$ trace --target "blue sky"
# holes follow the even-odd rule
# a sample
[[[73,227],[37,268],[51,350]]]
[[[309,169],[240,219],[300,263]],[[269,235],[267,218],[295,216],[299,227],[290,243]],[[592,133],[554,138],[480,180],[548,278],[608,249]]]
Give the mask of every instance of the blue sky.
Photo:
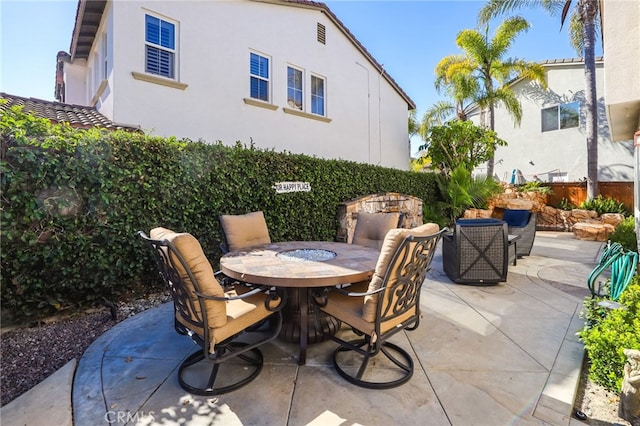
[[[457,33],[463,29],[476,27],[477,12],[484,3],[478,0],[366,1],[338,0],[325,2],[336,15],[416,103],[419,118],[430,105],[442,98],[433,87],[433,71],[439,60],[448,55],[459,53],[455,40]],[[52,1],[0,0],[0,91],[19,96],[53,100],[56,53],[61,50],[68,51],[74,23],[77,0]],[[534,61],[578,56],[569,44],[566,28],[560,31],[559,18],[550,16],[540,11],[526,9],[520,12],[533,26],[527,33],[520,35],[511,51],[511,56]],[[599,45],[596,54],[602,54]]]

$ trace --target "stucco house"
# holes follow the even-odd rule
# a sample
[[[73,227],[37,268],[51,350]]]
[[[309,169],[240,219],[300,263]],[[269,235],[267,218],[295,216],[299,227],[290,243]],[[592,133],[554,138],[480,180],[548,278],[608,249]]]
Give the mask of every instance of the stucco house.
[[[250,0],[189,2],[154,0],[119,1],[79,0],[70,51],[58,53],[56,99],[64,102],[94,107],[113,122],[134,123],[150,134],[233,144],[237,141],[263,148],[408,169],[410,154],[407,120],[408,111],[416,107],[412,100],[325,4],[303,0]]]
[[[516,126],[504,108],[496,108],[495,128],[499,137],[509,142],[507,147],[498,147],[495,154],[495,176],[502,181],[519,183],[536,180],[546,182],[559,181],[574,182],[584,180],[587,175],[587,153],[585,127],[584,63],[582,59],[561,59],[541,62],[546,70],[548,89],[542,89],[539,84],[527,79],[520,79],[510,83],[522,106],[522,120],[520,126]],[[604,73],[605,62],[600,56],[596,61],[596,71],[598,103],[598,180],[603,181],[631,181],[633,177],[633,147],[631,141],[613,142],[605,108]],[[476,108],[474,122],[482,122],[483,116]],[[485,167],[475,170],[480,174],[487,171]]]
[[[619,0],[611,1],[600,1],[602,21],[604,52],[607,58],[605,66],[605,87],[606,109],[611,129],[613,140],[622,144],[633,139],[634,153],[634,212],[639,252],[640,250],[640,24],[640,2],[632,2]]]

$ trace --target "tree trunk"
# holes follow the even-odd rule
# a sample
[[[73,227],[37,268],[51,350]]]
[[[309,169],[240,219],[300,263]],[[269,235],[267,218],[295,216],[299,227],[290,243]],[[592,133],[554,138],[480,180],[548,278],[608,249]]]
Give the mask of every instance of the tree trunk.
[[[598,8],[597,0],[580,0],[578,5],[584,29],[584,51],[585,73],[585,81],[586,85],[585,90],[585,125],[587,148],[587,199],[593,199],[599,194],[598,185],[598,126],[597,105],[596,82],[595,53],[595,21]]]
[[[494,162],[496,145],[493,143],[491,154],[487,162],[487,177],[493,179],[494,175]],[[493,103],[490,103],[489,107],[489,111],[490,129],[495,132],[495,107]]]

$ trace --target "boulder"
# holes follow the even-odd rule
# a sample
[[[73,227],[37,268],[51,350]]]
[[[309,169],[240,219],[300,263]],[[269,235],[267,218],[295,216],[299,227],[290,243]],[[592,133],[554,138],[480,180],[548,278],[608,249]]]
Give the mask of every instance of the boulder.
[[[617,228],[622,222],[624,220],[624,216],[622,214],[614,213],[603,213],[600,217],[600,219],[603,223],[607,223],[612,225]]]
[[[472,208],[473,209],[468,209],[464,212],[463,217],[465,219],[486,218],[491,218],[493,213],[493,210],[478,209]]]
[[[545,206],[538,212],[537,221],[537,229],[555,231],[568,231],[567,218],[570,213],[550,206]]]
[[[595,241],[600,241],[602,242],[607,241],[609,236],[615,231],[615,227],[613,225],[594,222],[578,222],[573,225],[573,230],[574,238],[582,240]]]
[[[530,200],[521,198],[499,198],[494,200],[494,207],[505,209],[513,209],[532,210],[534,206],[534,202]]]
[[[587,219],[596,219],[598,216],[597,212],[592,210],[576,209],[571,210],[571,215],[572,219],[575,219],[575,222],[579,222],[583,221]]]

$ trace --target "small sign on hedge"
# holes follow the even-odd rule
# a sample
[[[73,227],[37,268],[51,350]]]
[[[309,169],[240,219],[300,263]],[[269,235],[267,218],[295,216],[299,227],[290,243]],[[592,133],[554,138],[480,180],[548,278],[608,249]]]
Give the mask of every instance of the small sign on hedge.
[[[276,182],[273,188],[274,188],[277,193],[302,192],[307,192],[311,191],[311,186],[309,182],[295,182],[287,181],[285,182]]]

